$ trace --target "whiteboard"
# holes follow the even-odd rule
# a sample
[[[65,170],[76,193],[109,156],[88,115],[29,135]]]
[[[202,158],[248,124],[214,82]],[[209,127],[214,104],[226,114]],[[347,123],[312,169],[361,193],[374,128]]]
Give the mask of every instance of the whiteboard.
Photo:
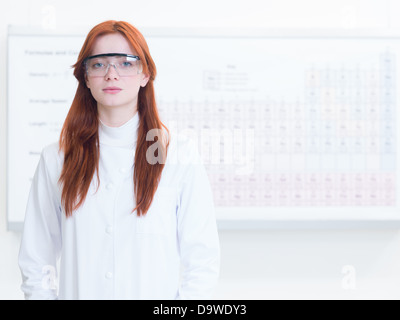
[[[155,84],[158,107],[162,120],[171,131],[189,135],[196,140],[212,186],[219,226],[225,228],[309,227],[316,225],[348,227],[363,226],[400,226],[398,158],[400,118],[397,110],[400,90],[399,76],[400,38],[395,34],[380,34],[372,30],[351,34],[340,31],[278,31],[254,30],[144,29],[144,33],[158,72]],[[43,147],[57,140],[77,86],[71,67],[75,62],[85,37],[84,32],[75,34],[34,32],[11,26],[8,37],[7,215],[9,230],[19,229],[23,220],[30,184]]]

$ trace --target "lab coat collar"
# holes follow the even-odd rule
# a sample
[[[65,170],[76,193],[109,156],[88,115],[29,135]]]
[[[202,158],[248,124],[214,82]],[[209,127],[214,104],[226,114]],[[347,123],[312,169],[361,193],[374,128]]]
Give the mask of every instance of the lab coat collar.
[[[99,118],[99,138],[100,144],[108,145],[110,146],[128,148],[130,149],[135,148],[137,139],[137,130],[139,126],[139,114],[137,111],[134,116],[124,124],[118,127],[112,127],[105,125]]]

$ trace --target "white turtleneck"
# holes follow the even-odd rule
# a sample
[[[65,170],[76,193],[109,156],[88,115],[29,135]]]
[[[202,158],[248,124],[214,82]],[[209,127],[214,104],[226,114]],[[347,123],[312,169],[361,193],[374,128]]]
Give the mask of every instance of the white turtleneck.
[[[66,218],[61,203],[61,190],[57,183],[62,169],[63,155],[58,152],[58,142],[48,146],[43,150],[34,176],[27,206],[19,259],[23,280],[22,289],[28,299],[209,299],[219,274],[219,246],[212,193],[207,174],[192,140],[178,135],[172,136],[167,161],[150,209],[144,217],[138,217],[136,212],[130,213],[136,205],[133,193],[133,173],[139,116],[137,112],[134,117],[120,127],[109,127],[100,121],[99,128],[100,152],[99,168],[100,186],[95,175],[83,205],[74,212],[72,217]],[[178,154],[186,155],[185,163],[179,163]],[[58,275],[59,287],[53,280]]]
[[[132,118],[122,125],[118,127],[107,126],[104,122],[99,119],[99,139],[101,143],[106,145],[118,147],[125,147],[132,148],[135,146],[137,138],[137,131],[139,124],[139,113],[137,112]]]

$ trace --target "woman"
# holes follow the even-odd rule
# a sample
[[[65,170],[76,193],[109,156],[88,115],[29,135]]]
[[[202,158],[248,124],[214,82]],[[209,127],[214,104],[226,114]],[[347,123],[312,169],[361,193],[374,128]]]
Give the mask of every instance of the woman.
[[[79,81],[77,91],[61,132],[60,141],[43,149],[33,181],[27,207],[19,260],[23,281],[21,288],[28,299],[208,299],[216,283],[219,271],[219,246],[211,188],[201,159],[192,141],[180,135],[172,136],[159,119],[155,100],[153,84],[156,74],[156,69],[145,40],[139,31],[126,22],[106,21],[94,27],[88,34],[75,65],[74,74]],[[186,161],[178,161],[183,155]],[[54,280],[59,278],[59,287]]]

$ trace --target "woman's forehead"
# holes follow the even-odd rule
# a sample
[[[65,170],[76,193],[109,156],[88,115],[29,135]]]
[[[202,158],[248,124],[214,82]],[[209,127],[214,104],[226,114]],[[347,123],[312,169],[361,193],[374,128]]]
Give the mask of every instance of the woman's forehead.
[[[111,33],[113,34],[108,34],[97,37],[94,43],[92,50],[91,55],[96,55],[106,53],[123,53],[127,54],[136,55],[135,51],[133,49],[130,45],[128,41],[122,34],[118,33]]]

